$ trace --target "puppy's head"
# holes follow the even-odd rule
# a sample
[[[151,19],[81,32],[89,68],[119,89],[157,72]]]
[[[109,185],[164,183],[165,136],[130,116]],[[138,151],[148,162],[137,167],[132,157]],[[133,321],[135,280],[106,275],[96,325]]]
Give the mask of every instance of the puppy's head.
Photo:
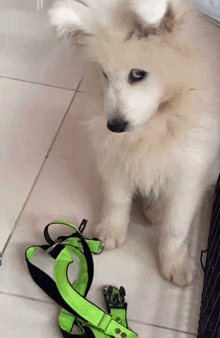
[[[181,40],[178,34],[181,30],[182,19],[187,9],[176,0],[120,0],[58,0],[49,12],[52,24],[56,26],[58,35],[75,37],[75,43],[87,55],[98,64],[103,80],[105,92],[105,109],[107,117],[107,128],[113,132],[121,132],[137,130],[148,123],[158,113],[162,114],[166,109],[170,110],[175,101],[175,97],[181,97],[183,92],[191,87],[196,78],[198,64],[195,60],[197,56],[188,44]]]

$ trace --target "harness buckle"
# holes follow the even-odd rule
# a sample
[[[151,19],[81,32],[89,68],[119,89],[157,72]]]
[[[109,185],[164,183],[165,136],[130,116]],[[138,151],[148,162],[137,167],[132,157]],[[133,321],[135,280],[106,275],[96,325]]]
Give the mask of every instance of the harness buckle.
[[[54,244],[49,247],[46,251],[46,253],[50,253],[54,248],[62,242],[62,240],[58,238],[54,243]]]
[[[124,287],[121,286],[119,289],[116,287],[109,285],[111,286],[106,285],[108,286],[103,287],[103,293],[105,300],[108,312],[110,312],[111,308],[119,308],[126,309],[127,305],[127,304],[125,301],[125,297],[126,293]]]

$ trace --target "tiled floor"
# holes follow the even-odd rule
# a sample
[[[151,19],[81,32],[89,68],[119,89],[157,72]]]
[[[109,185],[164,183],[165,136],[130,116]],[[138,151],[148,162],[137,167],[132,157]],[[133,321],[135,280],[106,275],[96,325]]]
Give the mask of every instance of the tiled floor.
[[[96,170],[94,156],[90,138],[84,123],[89,116],[96,115],[99,110],[97,103],[91,101],[85,93],[81,92],[82,86],[80,82],[85,72],[76,59],[74,49],[64,42],[57,42],[48,25],[44,9],[34,7],[33,2],[21,1],[3,0],[0,5],[1,12],[0,17],[3,27],[0,33],[1,58],[0,63],[1,139],[1,206],[0,249],[3,253],[3,260],[0,272],[0,338],[34,337],[61,337],[57,324],[58,307],[33,283],[28,273],[24,257],[25,248],[33,244],[44,244],[43,229],[48,222],[55,219],[62,219],[79,224],[82,218],[87,218],[91,224],[86,233],[91,233],[91,227],[95,225],[99,216],[102,194],[101,180]],[[203,276],[199,261],[200,248],[205,248],[207,231],[203,215],[198,214],[191,235],[191,251],[197,262],[197,275],[192,285],[184,289],[180,289],[164,281],[158,273],[156,250],[157,239],[155,229],[142,227],[145,221],[136,204],[133,211],[127,243],[123,247],[110,252],[103,252],[101,256],[94,257],[95,267],[95,278],[88,298],[102,307],[101,288],[104,284],[123,285],[127,292],[129,326],[137,332],[140,338],[183,338],[196,336]],[[54,235],[68,230],[55,228]],[[51,1],[46,1],[46,10]],[[35,6],[40,6],[38,0]]]

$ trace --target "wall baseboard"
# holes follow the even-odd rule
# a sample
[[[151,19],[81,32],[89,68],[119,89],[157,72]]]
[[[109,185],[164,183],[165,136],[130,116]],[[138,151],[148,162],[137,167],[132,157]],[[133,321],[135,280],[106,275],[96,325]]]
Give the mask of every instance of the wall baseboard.
[[[198,7],[202,13],[203,13],[207,16],[214,20],[219,24],[220,24],[220,14],[218,14],[210,10],[205,7],[202,6],[200,2],[198,5]]]

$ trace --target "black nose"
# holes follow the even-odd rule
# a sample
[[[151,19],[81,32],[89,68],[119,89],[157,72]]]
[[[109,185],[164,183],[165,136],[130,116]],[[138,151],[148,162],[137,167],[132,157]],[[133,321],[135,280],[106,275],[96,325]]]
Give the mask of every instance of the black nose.
[[[119,133],[124,132],[128,124],[127,122],[122,120],[114,119],[107,123],[107,127],[110,131]]]

